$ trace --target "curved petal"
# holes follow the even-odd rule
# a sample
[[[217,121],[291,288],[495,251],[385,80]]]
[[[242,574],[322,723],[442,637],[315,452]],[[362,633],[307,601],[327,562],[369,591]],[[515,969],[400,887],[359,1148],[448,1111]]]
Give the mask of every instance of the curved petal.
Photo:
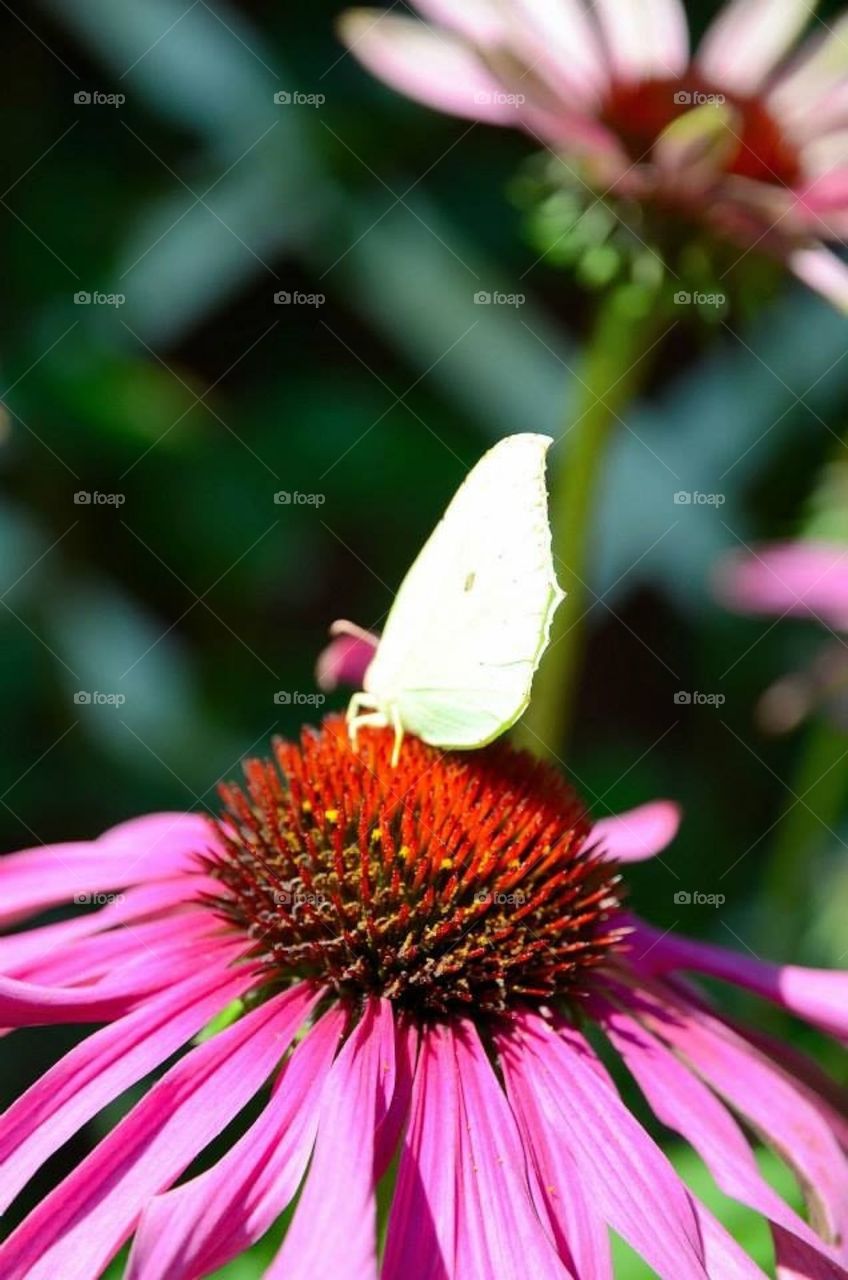
[[[471,119],[496,124],[519,125],[517,105],[496,78],[487,70],[472,48],[453,36],[414,20],[394,14],[356,8],[344,14],[339,25],[341,37],[349,49],[372,73],[403,94],[441,111]]]
[[[336,1007],[325,1014],[295,1050],[268,1105],[242,1138],[207,1172],[152,1200],[139,1223],[124,1280],[188,1280],[212,1273],[259,1240],[292,1199],[305,1172],[317,1128],[319,1099],[344,1029],[345,1015]]]
[[[440,23],[458,32],[469,40],[485,44],[504,40],[507,30],[503,9],[497,0],[465,0],[461,6],[449,0],[412,0],[415,7],[429,22]]]
[[[172,1068],[74,1171],[47,1196],[0,1247],[0,1274],[7,1280],[88,1280],[99,1274],[130,1233],[148,1200],[171,1184],[206,1145],[227,1125],[262,1085],[281,1058],[316,999],[315,990],[299,986],[271,1000],[191,1052]]]
[[[783,1227],[818,1252],[823,1253],[826,1247],[823,1241],[781,1198],[761,1176],[751,1148],[740,1127],[724,1106],[707,1087],[632,1015],[608,1006],[599,1008],[601,1025],[634,1077],[657,1118],[667,1127],[679,1133],[701,1157],[722,1191]]]
[[[697,61],[703,75],[718,86],[744,94],[755,93],[787,52],[812,15],[810,0],[732,0],[724,6],[706,34],[698,51]]]
[[[840,311],[848,312],[848,265],[834,253],[823,246],[795,250],[789,256],[789,265],[793,272],[807,285],[822,296]]]
[[[473,1025],[465,1022],[426,1029],[414,1086],[412,1115],[401,1159],[396,1195],[391,1210],[382,1280],[398,1280],[413,1275],[419,1280],[473,1280],[497,1275],[500,1280],[524,1280],[528,1276],[565,1280],[572,1274],[565,1268],[535,1212],[525,1174],[525,1162],[518,1133],[506,1099]]]
[[[108,831],[95,841],[62,843],[26,850],[6,856],[0,862],[0,924],[7,924],[46,908],[80,897],[121,889],[131,884],[166,878],[197,870],[196,854],[206,852],[214,843],[213,830],[208,820],[198,815],[161,813],[131,820]]]
[[[533,44],[527,55],[545,75],[549,85],[574,106],[597,99],[608,84],[610,72],[605,51],[602,47],[597,30],[580,0],[513,0],[515,15],[514,25],[520,33],[529,33]]]
[[[682,814],[679,806],[672,801],[655,801],[596,822],[592,830],[591,839],[598,842],[604,855],[616,861],[635,862],[649,859],[667,847],[675,837],[679,828]]]
[[[241,969],[236,973],[204,971],[151,998],[138,1009],[86,1038],[45,1074],[0,1116],[0,1214],[4,1211],[32,1175],[72,1134],[125,1090],[156,1068],[207,1024],[217,1012],[248,989],[254,979],[251,970]]]
[[[689,60],[688,26],[685,11],[679,0],[595,0],[595,6],[614,69],[620,78],[635,80],[653,77],[677,77],[685,71]]]
[[[172,880],[158,881],[132,888],[125,893],[99,895],[104,903],[99,910],[88,911],[71,919],[24,930],[0,938],[0,971],[10,976],[22,976],[30,966],[66,949],[70,944],[119,925],[123,926],[135,921],[185,904],[188,896],[222,887],[207,877],[192,878],[189,885],[183,875]],[[88,895],[96,900],[98,895]]]
[[[754,1046],[665,984],[658,984],[653,992],[642,992],[632,998],[631,1007],[659,1038],[674,1048],[707,1083],[720,1094],[749,1125],[769,1142],[795,1171],[813,1209],[813,1219],[827,1242],[848,1242],[848,1161],[817,1108],[760,1054]]]
[[[584,1191],[611,1227],[639,1252],[662,1280],[707,1280],[702,1243],[691,1198],[667,1159],[622,1103],[616,1092],[591,1064],[596,1057],[582,1035],[572,1028],[567,1037],[558,1034],[539,1016],[527,1013],[515,1018],[513,1032],[498,1037],[499,1056],[504,1066],[536,1099],[549,1129],[551,1143],[567,1147],[577,1165]]]
[[[778,966],[706,943],[698,942],[670,933],[664,934],[637,920],[631,936],[632,949],[628,958],[640,970],[656,974],[684,970],[691,970],[741,986],[774,1003],[839,1039],[848,1039],[848,972],[835,970],[808,969],[796,966]]]
[[[376,652],[379,637],[343,619],[332,624],[330,631],[332,639],[319,656],[316,666],[316,682],[323,691],[332,692],[341,684],[362,688],[366,671]]]
[[[794,119],[816,109],[828,95],[848,77],[848,16],[842,16],[805,43],[798,56],[784,74],[780,75],[769,96],[769,105],[782,116]]]
[[[828,543],[795,541],[771,544],[753,549],[753,553],[732,553],[721,562],[716,577],[716,590],[722,602],[737,612],[818,615],[837,627],[848,625],[848,546]],[[848,269],[846,269],[846,300],[848,300]]]
[[[547,1223],[561,1256],[576,1277],[590,1276],[594,1280],[612,1280],[613,1274],[609,1232],[592,1196],[587,1194],[579,1169],[568,1144],[559,1141],[549,1124],[539,1098],[519,1071],[511,1069],[508,1053],[502,1063],[508,1098],[519,1128],[533,1178],[531,1184],[535,1205],[542,1221]]]
[[[375,1131],[389,1109],[394,1086],[395,1066],[395,1034],[393,1013],[389,1001],[375,999],[370,1002],[332,1067],[323,1093],[315,1149],[304,1189],[282,1247],[265,1273],[265,1280],[311,1280],[319,1276],[344,1276],[354,1280],[377,1280]]]

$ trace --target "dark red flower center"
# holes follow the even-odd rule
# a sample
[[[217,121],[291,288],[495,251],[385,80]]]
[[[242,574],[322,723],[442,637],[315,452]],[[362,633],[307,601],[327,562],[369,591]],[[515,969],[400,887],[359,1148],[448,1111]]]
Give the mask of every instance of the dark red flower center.
[[[443,754],[413,738],[405,739],[397,768],[391,766],[392,730],[364,730],[354,751],[342,718],[330,716],[319,731],[305,731],[299,744],[275,742],[275,761],[248,761],[245,787],[225,786],[220,790],[226,809],[218,825],[224,848],[208,865],[224,888],[214,907],[249,936],[272,981],[314,977],[344,995],[380,994],[418,1013],[501,1012],[513,1002],[575,996],[584,990],[588,975],[620,940],[616,869],[592,847],[586,813],[557,771],[501,743],[477,752]]]
[[[729,94],[691,72],[684,78],[658,78],[636,83],[620,83],[612,85],[602,109],[602,120],[621,140],[633,162],[646,161],[658,137],[676,119],[700,105],[725,102],[737,113],[737,123],[734,128],[738,144],[726,166],[727,173],[788,187],[796,185],[802,175],[798,148],[789,140],[762,99]]]

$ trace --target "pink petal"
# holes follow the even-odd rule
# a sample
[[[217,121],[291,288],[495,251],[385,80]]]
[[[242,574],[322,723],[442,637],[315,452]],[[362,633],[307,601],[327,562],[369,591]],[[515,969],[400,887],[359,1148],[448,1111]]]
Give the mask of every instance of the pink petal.
[[[594,102],[601,94],[609,82],[609,67],[596,30],[580,0],[514,0],[514,40],[523,32],[527,42],[523,52],[535,69],[542,72],[551,88],[572,105]]]
[[[214,1015],[251,986],[253,973],[243,968],[234,973],[204,971],[151,998],[131,1014],[87,1037],[43,1076],[0,1116],[0,1213],[4,1211],[33,1173],[73,1134],[106,1105],[163,1062],[209,1022]]]
[[[533,1208],[526,1177],[524,1155],[513,1117],[475,1029],[469,1022],[431,1027],[424,1033],[413,1093],[412,1115],[401,1158],[397,1187],[390,1217],[382,1278],[392,1280],[415,1275],[416,1280],[473,1280],[497,1275],[498,1280],[526,1280],[526,1276],[569,1277]]]
[[[93,842],[77,842],[44,846],[9,855],[0,861],[0,924],[7,924],[32,913],[73,899],[78,895],[88,895],[121,889],[133,883],[166,878],[188,871],[198,870],[194,855],[209,850],[213,843],[212,828],[206,819],[198,815],[165,813],[132,820],[112,829]]]
[[[821,294],[834,306],[839,310],[848,312],[848,265],[827,248],[821,246],[796,250],[789,255],[789,266],[802,281],[815,291]]]
[[[352,1280],[377,1280],[376,1223],[375,1130],[389,1109],[394,1085],[395,1057],[395,1031],[391,1004],[385,1000],[371,1000],[331,1069],[322,1098],[317,1140],[306,1183],[291,1224],[278,1254],[265,1273],[265,1280],[313,1280],[317,1277],[345,1276]]]
[[[172,1068],[71,1174],[36,1207],[0,1248],[0,1272],[6,1280],[87,1280],[99,1274],[130,1233],[149,1199],[169,1186],[207,1144],[227,1125],[261,1086],[281,1058],[316,998],[315,990],[300,986],[272,999],[191,1052]]]
[[[504,1069],[535,1095],[550,1131],[550,1143],[567,1147],[577,1167],[585,1194],[611,1227],[645,1258],[662,1280],[706,1280],[703,1250],[691,1198],[668,1161],[591,1063],[595,1056],[578,1032],[572,1031],[568,1039],[555,1033],[545,1021],[533,1013],[516,1018],[514,1034],[499,1039],[499,1053]]]
[[[89,984],[117,973],[119,965],[125,972],[128,961],[138,962],[154,956],[159,964],[168,956],[178,963],[188,946],[194,950],[201,939],[222,934],[222,926],[211,911],[201,911],[176,913],[82,938],[75,945],[49,955],[41,962],[32,962],[16,976],[23,981],[49,986],[61,986]]]
[[[693,1196],[693,1201],[701,1233],[709,1276],[727,1280],[768,1280],[766,1273],[761,1270],[698,1199]]]
[[[641,970],[656,974],[688,969],[730,982],[745,988],[785,1009],[839,1039],[848,1038],[848,975],[845,971],[810,969],[793,966],[778,966],[706,943],[696,942],[671,933],[663,935],[639,920],[632,935],[630,960]]]
[[[188,1280],[214,1272],[260,1239],[292,1199],[305,1172],[317,1128],[319,1099],[344,1029],[345,1016],[337,1007],[326,1013],[296,1048],[268,1105],[250,1129],[212,1168],[179,1187],[151,1200],[139,1223],[124,1280]]]
[[[818,615],[837,627],[848,625],[848,545],[796,541],[772,544],[755,548],[753,553],[733,553],[720,564],[716,580],[716,589],[720,599],[726,606],[741,612]]]
[[[459,1101],[456,1086],[452,1041],[448,1029],[438,1024],[424,1031],[413,1085],[409,1122],[400,1157],[397,1183],[390,1211],[381,1280],[453,1280],[453,1262],[456,1252],[457,1215],[456,1174],[459,1138]]]
[[[720,89],[730,90],[743,94],[755,92],[786,53],[812,15],[809,0],[731,0],[722,9],[707,32],[698,51],[698,64],[703,75]]]
[[[565,1263],[577,1277],[591,1276],[593,1280],[612,1280],[613,1275],[609,1236],[605,1221],[599,1214],[593,1198],[586,1194],[579,1168],[567,1144],[562,1142],[550,1125],[535,1090],[528,1088],[524,1077],[519,1070],[512,1070],[507,1052],[503,1064],[507,1095],[518,1125],[531,1173],[531,1188],[539,1217],[546,1223]]]
[[[507,30],[507,21],[503,10],[497,0],[467,0],[460,6],[448,0],[412,0],[416,9],[430,22],[444,25],[466,37],[470,41],[486,44],[504,40]]]
[[[804,1240],[818,1252],[824,1249],[824,1243],[762,1178],[748,1142],[739,1126],[724,1106],[690,1069],[681,1062],[630,1015],[608,1006],[599,1010],[602,1026],[634,1077],[656,1116],[664,1125],[680,1134],[699,1154],[721,1190]]]
[[[619,79],[634,80],[655,77],[677,77],[685,71],[689,60],[688,26],[685,11],[679,0],[595,0],[595,6],[614,69]]]
[[[602,852],[611,859],[624,862],[635,862],[649,859],[667,847],[675,837],[679,828],[682,814],[679,805],[669,801],[658,801],[643,805],[618,815],[596,821],[590,839],[599,843]]]
[[[789,117],[794,125],[798,117],[807,114],[816,115],[818,106],[848,77],[848,17],[843,16],[834,21],[806,42],[793,64],[779,78],[769,96],[769,106],[783,118]]]
[[[401,93],[441,111],[484,122],[517,126],[520,122],[515,104],[507,103],[505,89],[487,69],[471,48],[455,37],[416,21],[388,12],[382,14],[369,10],[350,10],[341,17],[340,34],[351,51],[374,74]]]
[[[0,971],[10,976],[21,976],[33,962],[46,960],[54,952],[61,952],[71,943],[116,926],[129,924],[139,918],[182,905],[200,889],[208,891],[216,886],[209,877],[193,877],[189,886],[184,875],[172,880],[160,881],[130,889],[125,893],[103,896],[109,899],[98,911],[88,911],[71,919],[38,927],[34,927],[0,938]]]
[[[361,690],[363,686],[365,674],[376,652],[378,641],[377,636],[358,627],[352,623],[341,620],[334,623],[330,629],[332,639],[319,656],[316,668],[316,682],[321,689],[331,693],[340,684],[349,685]]]
[[[657,988],[657,996],[643,994],[638,1015],[656,1035],[677,1050],[708,1084],[723,1096],[754,1130],[762,1135],[796,1171],[807,1196],[813,1199],[816,1209],[815,1219],[828,1240],[848,1240],[848,1162],[819,1112],[787,1078],[779,1073],[754,1047],[704,1011],[663,985]]]
[[[846,1272],[842,1266],[822,1256],[793,1236],[776,1227],[773,1231],[777,1266],[777,1280],[845,1280]]]

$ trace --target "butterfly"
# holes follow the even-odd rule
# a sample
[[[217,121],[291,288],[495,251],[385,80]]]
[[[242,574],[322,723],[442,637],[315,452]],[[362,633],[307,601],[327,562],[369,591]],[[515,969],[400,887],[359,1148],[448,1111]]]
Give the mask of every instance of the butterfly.
[[[410,732],[431,745],[447,749],[473,749],[487,745],[518,721],[529,703],[533,677],[549,641],[553,616],[564,595],[554,573],[544,461],[552,438],[541,434],[523,433],[504,438],[484,455],[466,477],[403,580],[363,680],[363,689],[350,700],[346,719],[353,743],[364,726],[394,728],[393,763],[398,761],[404,734]],[[349,624],[337,624],[337,634]]]

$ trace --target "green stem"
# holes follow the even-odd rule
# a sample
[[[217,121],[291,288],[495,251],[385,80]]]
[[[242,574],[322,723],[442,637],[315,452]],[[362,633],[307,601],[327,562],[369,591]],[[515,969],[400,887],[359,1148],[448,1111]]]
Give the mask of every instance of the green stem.
[[[591,600],[586,578],[590,575],[590,552],[599,483],[613,430],[621,421],[621,412],[643,383],[649,364],[647,358],[664,311],[656,295],[627,284],[611,293],[602,305],[579,379],[576,415],[565,433],[566,451],[555,464],[551,479],[551,515],[554,534],[554,556],[558,576],[567,594],[555,617],[550,644],[535,678],[532,701],[515,734],[520,744],[540,755],[555,756],[563,750],[572,719],[585,635],[584,619]]]
[[[839,823],[844,810],[848,779],[846,771],[846,751],[848,744],[844,731],[833,725],[826,716],[821,715],[807,726],[800,764],[793,781],[793,795],[779,825],[763,888],[771,916],[770,932],[774,932],[775,915],[779,921],[781,946],[785,949],[787,941],[798,942],[799,927],[805,918],[804,904],[809,902],[814,857],[826,843],[835,841],[832,833]]]

